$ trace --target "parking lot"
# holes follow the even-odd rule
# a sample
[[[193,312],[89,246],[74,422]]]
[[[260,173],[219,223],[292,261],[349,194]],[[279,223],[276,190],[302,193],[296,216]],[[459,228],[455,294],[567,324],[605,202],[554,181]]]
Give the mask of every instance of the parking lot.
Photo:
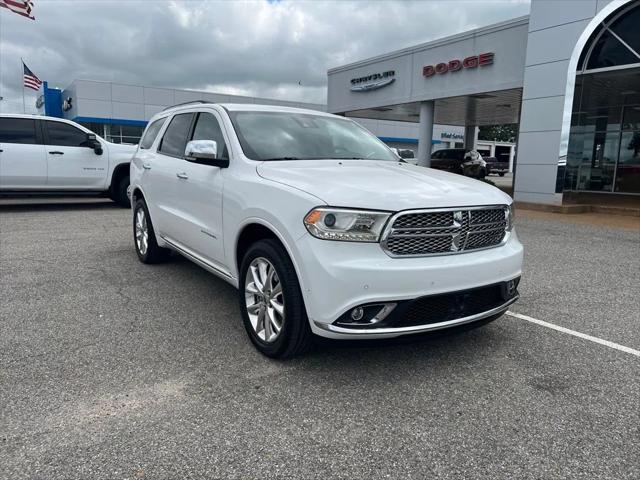
[[[243,331],[234,288],[178,256],[165,265],[147,266],[138,262],[131,242],[130,212],[104,201],[91,204],[0,206],[0,478],[410,478],[640,478],[640,288],[640,231],[633,222],[597,217],[568,219],[550,214],[517,213],[517,231],[527,251],[520,299],[513,312],[617,344],[607,345],[508,315],[482,328],[451,334],[361,345],[322,342],[308,356],[284,362],[266,359],[254,350]]]

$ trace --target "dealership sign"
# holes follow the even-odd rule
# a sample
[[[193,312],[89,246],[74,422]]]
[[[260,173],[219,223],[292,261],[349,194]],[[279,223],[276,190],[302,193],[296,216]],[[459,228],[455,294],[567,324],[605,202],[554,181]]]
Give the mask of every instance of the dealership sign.
[[[431,77],[437,74],[444,74],[448,72],[456,72],[465,69],[473,69],[478,67],[482,67],[493,64],[494,58],[494,52],[489,52],[467,57],[462,60],[454,59],[447,62],[442,62],[435,65],[428,65],[423,67],[423,76],[427,77]]]
[[[395,81],[395,71],[391,70],[383,72],[365,76],[351,79],[351,85],[350,90],[356,92],[362,92],[374,90],[389,85]]]
[[[463,135],[459,133],[447,132],[442,132],[441,134],[441,138],[457,140],[464,140],[464,136]]]

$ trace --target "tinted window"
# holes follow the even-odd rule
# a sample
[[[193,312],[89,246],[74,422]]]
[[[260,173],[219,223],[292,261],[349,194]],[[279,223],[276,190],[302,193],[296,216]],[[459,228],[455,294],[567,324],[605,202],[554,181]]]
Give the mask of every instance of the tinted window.
[[[217,142],[217,156],[224,159],[228,158],[228,154],[220,126],[215,116],[209,113],[200,113],[195,127],[192,140],[213,140]]]
[[[640,53],[640,35],[638,35],[638,25],[640,25],[640,6],[626,13],[611,25],[610,29],[614,32],[637,53]],[[639,59],[634,63],[640,63]]]
[[[31,119],[5,118],[0,118],[0,143],[9,143],[32,144],[36,144],[35,120]]]
[[[168,155],[183,157],[188,135],[194,113],[187,113],[185,114],[179,114],[174,116],[165,132],[160,146],[159,151]]]
[[[152,123],[148,128],[143,137],[140,143],[140,149],[149,149],[152,145],[160,130],[166,119],[166,117],[157,120]]]
[[[614,36],[606,30],[596,43],[593,49],[587,64],[587,70],[636,63],[640,62],[638,58]]]
[[[83,131],[71,125],[59,122],[46,121],[45,123],[48,131],[48,138],[49,136],[48,144],[51,145],[78,147],[86,147],[87,134]]]

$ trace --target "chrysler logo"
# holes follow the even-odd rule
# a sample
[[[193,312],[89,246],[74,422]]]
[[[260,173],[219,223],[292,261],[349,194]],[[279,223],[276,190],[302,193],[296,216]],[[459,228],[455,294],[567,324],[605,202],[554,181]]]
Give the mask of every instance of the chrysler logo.
[[[389,85],[395,81],[395,71],[391,70],[383,72],[352,79],[350,80],[351,85],[350,90],[356,92],[362,92],[374,90]]]

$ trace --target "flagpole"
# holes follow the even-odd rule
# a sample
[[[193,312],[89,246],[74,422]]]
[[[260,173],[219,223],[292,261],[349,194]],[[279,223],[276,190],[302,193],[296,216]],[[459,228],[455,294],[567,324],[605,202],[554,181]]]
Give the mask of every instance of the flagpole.
[[[21,60],[21,70],[23,71],[23,75],[21,77],[22,88],[23,108],[23,113],[26,114],[25,92],[24,81],[24,63],[22,57]]]

